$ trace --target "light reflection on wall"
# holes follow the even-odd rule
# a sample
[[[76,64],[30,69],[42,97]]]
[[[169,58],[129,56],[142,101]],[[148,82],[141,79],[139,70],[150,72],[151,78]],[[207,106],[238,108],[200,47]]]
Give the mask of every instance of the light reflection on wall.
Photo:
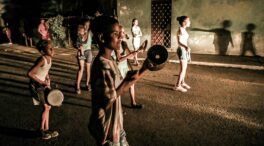
[[[4,22],[2,17],[2,13],[3,15],[6,11],[5,9],[5,5],[3,1],[4,0],[0,0],[0,26],[4,26]]]
[[[3,1],[4,0],[0,0],[0,16],[2,16],[3,12],[4,14],[6,10],[5,9],[5,5]]]

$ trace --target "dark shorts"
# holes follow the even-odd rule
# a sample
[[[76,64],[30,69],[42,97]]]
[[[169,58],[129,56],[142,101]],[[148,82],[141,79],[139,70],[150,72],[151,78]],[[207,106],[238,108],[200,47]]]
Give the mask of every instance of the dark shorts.
[[[93,55],[92,56],[92,51],[90,50],[85,50],[84,52],[84,56],[82,57],[81,58],[80,53],[78,50],[78,55],[77,55],[79,60],[85,60],[86,63],[92,63]]]
[[[42,104],[46,104],[48,103],[46,99],[47,95],[49,91],[49,89],[45,89],[43,86],[36,82],[31,80],[29,85],[32,98],[34,98],[34,99]]]

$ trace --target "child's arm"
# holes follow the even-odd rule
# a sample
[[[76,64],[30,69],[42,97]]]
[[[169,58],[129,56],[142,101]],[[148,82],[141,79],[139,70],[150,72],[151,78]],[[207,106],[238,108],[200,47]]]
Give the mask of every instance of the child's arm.
[[[122,42],[122,44],[121,44],[124,51],[125,51],[127,55],[121,55],[121,54],[120,50],[117,50],[117,57],[119,62],[121,62],[127,59],[133,59],[133,58],[137,52],[135,51],[131,52],[129,48],[128,47],[127,43],[126,42]]]
[[[138,36],[137,35],[134,29],[134,27],[131,28],[132,36],[134,37]]]
[[[80,52],[80,55],[83,56],[84,54],[84,50],[82,45],[81,44],[79,48]]]
[[[142,33],[140,27],[139,28],[139,32],[138,36],[142,36]]]

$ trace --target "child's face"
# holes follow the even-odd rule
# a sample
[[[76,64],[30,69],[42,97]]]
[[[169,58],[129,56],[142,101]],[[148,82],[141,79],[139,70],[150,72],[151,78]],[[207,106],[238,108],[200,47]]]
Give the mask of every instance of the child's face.
[[[126,35],[124,28],[120,26],[120,34],[122,39],[124,39]]]
[[[134,22],[134,26],[135,24],[137,27],[138,23],[138,20],[135,20]]]
[[[111,38],[109,40],[111,41],[107,44],[109,45],[108,47],[114,50],[118,50],[120,48],[122,39],[122,34],[120,29],[120,25],[117,23],[113,25],[112,30],[110,34],[110,35],[107,36]]]
[[[186,27],[190,27],[191,22],[190,19],[191,18],[186,18],[184,21],[184,23]]]
[[[84,28],[86,29],[84,30],[88,30],[90,26],[90,21],[86,21],[88,22],[85,22]]]
[[[46,48],[46,54],[49,56],[53,57],[54,53],[54,48],[52,44],[53,43],[49,43],[47,47]]]
[[[82,36],[84,36],[85,32],[85,29],[83,28],[81,28],[78,33]]]

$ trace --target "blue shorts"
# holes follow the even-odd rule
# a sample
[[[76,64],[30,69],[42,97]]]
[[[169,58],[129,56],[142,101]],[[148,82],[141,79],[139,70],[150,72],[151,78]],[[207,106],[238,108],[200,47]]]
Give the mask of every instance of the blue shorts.
[[[178,47],[177,52],[177,54],[179,58],[179,60],[188,60],[186,61],[190,60],[190,55],[186,49],[184,48]]]

